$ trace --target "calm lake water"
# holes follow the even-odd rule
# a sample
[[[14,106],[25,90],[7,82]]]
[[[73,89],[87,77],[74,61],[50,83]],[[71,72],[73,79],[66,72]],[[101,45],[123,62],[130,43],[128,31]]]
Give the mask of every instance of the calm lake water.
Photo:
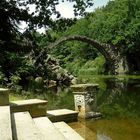
[[[92,119],[84,120],[79,120],[78,122],[70,123],[68,124],[87,140],[140,140],[140,76],[118,76],[120,77],[112,76],[97,76],[91,75],[89,76],[83,76],[79,78],[79,83],[98,83],[99,85],[99,90],[96,97],[97,97],[97,104],[96,111],[101,112],[104,116],[100,119],[96,120]],[[45,92],[36,95],[35,94],[36,98],[48,99],[48,109],[58,109],[63,108],[74,109],[74,100],[73,95],[68,89],[64,88],[65,90],[59,93],[60,89],[58,88],[56,94],[56,89],[52,89],[54,90],[54,92],[47,93]],[[29,95],[27,98],[30,98],[30,92]]]

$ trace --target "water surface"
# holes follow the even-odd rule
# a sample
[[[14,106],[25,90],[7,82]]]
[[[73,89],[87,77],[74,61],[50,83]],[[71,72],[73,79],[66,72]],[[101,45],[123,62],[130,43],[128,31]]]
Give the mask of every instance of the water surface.
[[[123,76],[118,77],[104,76],[84,76],[80,78],[80,82],[91,83],[99,83],[100,88],[97,94],[97,106],[96,111],[102,112],[103,116],[100,120],[91,119],[84,121],[85,120],[80,120],[76,123],[70,123],[69,125],[85,138],[87,140],[140,140],[140,78],[137,76],[127,76],[123,77]]]

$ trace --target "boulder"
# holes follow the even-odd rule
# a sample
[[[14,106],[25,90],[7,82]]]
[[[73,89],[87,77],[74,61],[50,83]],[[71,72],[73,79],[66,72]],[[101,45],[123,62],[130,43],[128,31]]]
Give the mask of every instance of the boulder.
[[[36,83],[41,84],[43,83],[43,77],[36,77],[35,80]]]
[[[57,86],[57,82],[53,80],[50,80],[48,83],[48,87],[52,87]]]
[[[77,84],[77,78],[73,78],[71,81],[72,86],[73,85]]]
[[[53,67],[52,66],[52,70],[55,70],[61,68],[59,67],[61,66],[57,65]]]

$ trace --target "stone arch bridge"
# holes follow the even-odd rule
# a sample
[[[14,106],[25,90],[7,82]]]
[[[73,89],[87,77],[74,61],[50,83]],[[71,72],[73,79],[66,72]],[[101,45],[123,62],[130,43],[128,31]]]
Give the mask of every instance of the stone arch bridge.
[[[37,59],[42,56],[43,52],[45,52],[48,48],[52,48],[58,46],[58,45],[63,43],[67,41],[71,41],[75,40],[85,42],[95,47],[105,58],[107,63],[107,67],[108,67],[107,69],[109,70],[109,74],[120,74],[125,73],[125,70],[123,66],[123,61],[124,61],[120,54],[120,53],[115,46],[110,46],[112,45],[100,43],[92,39],[85,36],[70,36],[62,38],[57,41],[53,43],[48,46],[44,47],[44,48],[40,53],[37,58]]]

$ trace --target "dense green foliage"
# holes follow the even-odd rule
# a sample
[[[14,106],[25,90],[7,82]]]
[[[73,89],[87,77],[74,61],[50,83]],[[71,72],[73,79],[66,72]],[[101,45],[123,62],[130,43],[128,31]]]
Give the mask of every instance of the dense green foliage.
[[[29,76],[37,76],[43,75],[42,72],[38,66],[40,64],[33,64],[32,61],[39,53],[42,46],[46,44],[46,43],[41,42],[41,45],[36,41],[37,37],[33,35],[35,34],[34,33],[37,28],[45,27],[46,29],[51,28],[57,30],[65,30],[67,27],[72,25],[77,20],[75,19],[63,19],[60,14],[56,9],[56,5],[58,5],[60,1],[58,0],[24,0],[26,1],[20,0],[1,0],[0,3],[0,57],[1,55],[0,64],[0,83],[2,84],[9,83],[11,82],[10,86],[12,86],[21,82],[24,84],[25,82],[25,78]],[[71,1],[71,0],[66,1],[69,2],[73,2],[74,6],[74,12],[75,16],[84,15],[85,13],[85,9],[88,7],[92,6],[92,0],[81,0],[83,1],[75,0]],[[23,33],[19,32],[20,28],[20,24],[24,21],[27,25],[26,31]],[[54,22],[52,18],[51,18],[52,14],[56,16],[56,20]],[[43,71],[47,71],[48,69],[46,65]],[[30,10],[30,7],[34,8],[34,12]],[[45,39],[49,41],[49,38]],[[65,0],[62,2],[66,2]],[[49,75],[48,72],[47,75]]]
[[[133,1],[131,0],[114,0],[116,1],[111,1],[104,7],[96,9],[95,12],[89,14],[83,18],[77,21],[76,24],[71,27],[64,33],[63,34],[64,36],[75,35],[82,35],[87,36],[96,40],[100,42],[105,43],[111,44],[117,47],[120,52],[121,52],[122,56],[126,57],[129,69],[129,72],[132,73],[135,71],[139,72],[140,70],[140,61],[139,63],[140,55],[140,40],[138,36],[140,36],[140,1],[138,0]],[[90,45],[79,42],[70,42],[66,43],[61,46],[61,50],[58,48],[56,48],[57,51],[53,52],[68,65],[68,62],[77,63],[77,67],[81,68],[79,65],[78,60],[84,62],[82,61],[86,62],[83,65],[89,60],[93,60],[98,55],[96,49],[95,51],[94,46],[90,46]]]
[[[130,70],[131,69],[134,71],[139,71],[140,69],[140,65],[138,61],[140,56],[139,54],[140,52],[140,47],[139,49],[140,43],[140,41],[138,37],[140,34],[140,30],[139,32],[140,26],[140,1],[138,0],[133,1],[129,0],[115,0],[117,1],[112,1],[104,8],[101,9],[103,10],[98,10],[91,16],[95,18],[90,18],[90,23],[91,21],[90,28],[93,32],[92,31],[91,36],[95,37],[98,40],[104,42],[110,43],[117,46],[120,51],[121,51],[123,55],[126,55],[128,62],[133,62],[133,65],[130,66]]]

